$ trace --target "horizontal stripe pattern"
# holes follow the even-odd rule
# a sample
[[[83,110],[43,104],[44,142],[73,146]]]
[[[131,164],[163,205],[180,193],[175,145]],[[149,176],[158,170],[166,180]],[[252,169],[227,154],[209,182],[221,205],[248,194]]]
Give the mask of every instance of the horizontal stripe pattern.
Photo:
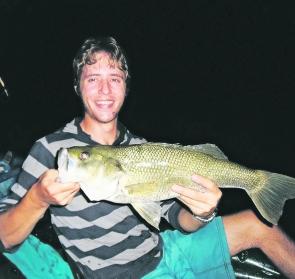
[[[83,265],[85,265],[94,271],[98,269],[104,268],[114,264],[118,264],[122,265],[136,260],[137,258],[138,260],[138,253],[132,253],[132,249],[127,249],[113,257],[108,259],[107,261],[93,256],[89,256],[80,258],[78,258],[71,252],[67,250],[66,250],[69,254],[76,262],[80,262]],[[141,250],[142,250],[146,253],[145,254],[149,252],[154,246],[155,244],[153,239],[148,239],[141,243],[140,245],[136,247],[136,251]]]
[[[69,205],[64,207],[54,206],[50,207],[52,223],[60,241],[68,254],[84,273],[86,278],[139,278],[153,269],[161,259],[162,242],[159,234],[150,230],[142,220],[129,205],[115,204],[103,201],[99,202],[89,202],[82,193],[78,193]],[[56,167],[56,155],[59,149],[74,146],[83,146],[96,143],[86,134],[82,131],[79,123],[81,119],[76,118],[63,128],[39,140],[35,143],[23,165],[23,169],[16,184],[12,188],[12,194],[0,202],[0,211],[4,211],[10,206],[15,205],[26,192],[47,169]],[[119,123],[120,137],[113,145],[124,145],[144,143],[144,139],[132,135],[123,125]],[[169,212],[175,203],[170,201],[163,203],[162,212],[164,218],[171,219]]]
[[[90,207],[95,206],[95,203],[91,203],[87,202],[83,196],[81,195],[77,195],[79,196],[75,196],[71,203],[66,206],[66,209],[71,212],[80,211],[86,209]]]
[[[70,138],[57,141],[52,141],[54,142],[48,143],[44,138],[39,141],[50,151],[50,153],[54,156],[56,156],[57,152],[62,148],[68,148],[74,146],[84,146],[88,144],[86,143],[84,143],[75,139]]]
[[[18,183],[16,183],[11,187],[11,191],[17,194],[18,194],[19,197],[23,197],[27,192],[27,191],[23,186]]]
[[[35,177],[40,177],[47,169],[43,164],[38,161],[33,157],[30,154],[25,161],[23,165],[23,170],[25,171],[29,174]]]
[[[119,243],[123,241],[131,235],[138,236],[142,235],[142,231],[146,230],[146,227],[141,224],[137,226],[136,226],[126,233],[122,234],[117,232],[111,231],[107,234],[101,236],[101,237],[94,239],[87,238],[70,240],[63,236],[58,237],[67,249],[68,248],[72,246],[75,246],[80,250],[84,252],[88,251],[104,246],[110,247]]]

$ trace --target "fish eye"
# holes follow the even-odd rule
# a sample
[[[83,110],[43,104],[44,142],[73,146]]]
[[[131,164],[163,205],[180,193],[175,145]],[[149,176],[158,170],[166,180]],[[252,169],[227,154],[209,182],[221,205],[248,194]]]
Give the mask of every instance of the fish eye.
[[[81,152],[79,158],[81,158],[79,159],[83,161],[88,159],[90,156],[89,152],[85,151]]]

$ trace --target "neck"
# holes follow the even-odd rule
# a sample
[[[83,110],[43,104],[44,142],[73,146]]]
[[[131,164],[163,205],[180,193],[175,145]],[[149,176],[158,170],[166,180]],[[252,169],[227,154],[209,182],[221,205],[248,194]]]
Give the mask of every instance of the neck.
[[[117,138],[119,132],[117,129],[117,119],[109,123],[102,123],[92,119],[86,115],[83,119],[80,124],[81,127],[84,132],[90,135],[91,139],[101,144],[106,145],[112,145]]]

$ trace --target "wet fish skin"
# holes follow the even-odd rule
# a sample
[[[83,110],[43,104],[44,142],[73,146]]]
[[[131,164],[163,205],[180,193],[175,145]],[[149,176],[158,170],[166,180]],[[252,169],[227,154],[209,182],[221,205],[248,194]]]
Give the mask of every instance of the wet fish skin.
[[[90,200],[106,200],[119,203],[131,203],[141,216],[154,226],[158,227],[161,215],[159,201],[177,197],[176,193],[171,190],[172,185],[177,184],[196,189],[202,191],[201,186],[194,183],[191,179],[192,174],[196,173],[214,181],[222,188],[242,188],[246,191],[263,217],[271,223],[276,225],[282,213],[284,204],[287,199],[295,198],[295,179],[284,175],[251,169],[229,161],[219,148],[211,144],[191,146],[184,146],[176,144],[154,143],[147,143],[138,145],[124,146],[97,146],[75,147],[61,150],[58,156],[58,164],[61,181],[76,181],[81,184],[81,188]]]

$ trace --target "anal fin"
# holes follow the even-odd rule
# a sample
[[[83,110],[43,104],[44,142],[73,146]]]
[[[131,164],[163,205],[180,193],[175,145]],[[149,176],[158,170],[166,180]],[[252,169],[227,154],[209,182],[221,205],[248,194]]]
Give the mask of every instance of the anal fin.
[[[161,207],[159,202],[134,202],[130,204],[134,207],[134,208],[140,215],[141,217],[151,225],[157,229],[159,230],[159,225],[161,217]]]

